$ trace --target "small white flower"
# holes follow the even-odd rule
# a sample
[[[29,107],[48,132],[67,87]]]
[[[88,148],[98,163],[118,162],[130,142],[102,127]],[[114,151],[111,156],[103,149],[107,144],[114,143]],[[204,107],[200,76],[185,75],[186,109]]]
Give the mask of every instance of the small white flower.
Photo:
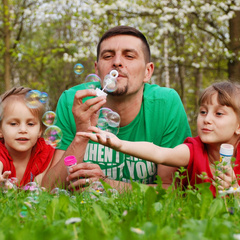
[[[240,240],[240,234],[233,234],[233,238],[237,240]]]
[[[136,228],[132,227],[129,229],[133,232],[138,233],[136,234],[141,234],[141,235],[145,234],[145,232],[139,228]]]
[[[122,216],[126,216],[128,213],[127,209],[126,211],[125,209],[122,215]]]
[[[67,225],[72,224],[83,221],[80,219],[82,218],[76,217],[74,218],[70,218],[65,221],[66,226]]]

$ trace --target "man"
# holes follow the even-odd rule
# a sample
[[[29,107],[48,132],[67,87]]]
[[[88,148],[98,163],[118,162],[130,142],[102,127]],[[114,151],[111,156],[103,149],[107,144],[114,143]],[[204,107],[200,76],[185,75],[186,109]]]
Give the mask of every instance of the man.
[[[168,187],[172,181],[172,175],[176,169],[160,165],[158,166],[144,160],[131,157],[115,151],[111,149],[90,141],[78,135],[77,132],[88,131],[89,126],[96,125],[97,111],[102,107],[107,107],[119,114],[121,118],[120,127],[118,138],[131,141],[148,141],[160,146],[167,147],[173,147],[183,142],[185,138],[191,135],[185,112],[183,106],[179,97],[175,90],[148,84],[154,70],[154,65],[151,61],[150,49],[146,39],[143,34],[134,28],[126,26],[117,26],[107,31],[101,38],[97,48],[97,60],[95,63],[95,72],[102,80],[110,71],[114,69],[118,71],[119,75],[117,79],[117,90],[112,93],[108,93],[107,97],[103,96],[96,97],[96,91],[88,89],[86,84],[79,85],[65,91],[60,97],[56,111],[58,118],[57,125],[63,130],[63,137],[60,149],[56,150],[52,165],[50,169],[43,179],[43,186],[48,187],[53,187],[60,183],[65,183],[66,179],[72,181],[71,185],[73,188],[90,184],[91,182],[103,179],[114,188],[119,190],[131,187],[130,180],[142,182],[148,184],[154,184],[155,176],[158,174],[162,179],[164,187]],[[67,172],[63,162],[65,157],[69,155],[75,155],[79,163],[70,170],[71,174],[67,177]]]

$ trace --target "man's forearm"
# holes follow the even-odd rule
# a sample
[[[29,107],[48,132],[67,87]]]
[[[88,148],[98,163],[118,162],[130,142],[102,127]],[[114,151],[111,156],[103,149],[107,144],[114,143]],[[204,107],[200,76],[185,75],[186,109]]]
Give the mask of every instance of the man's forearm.
[[[123,181],[118,181],[107,178],[104,181],[108,184],[114,189],[115,189],[120,193],[126,192],[132,189],[132,187],[131,183],[121,182]]]
[[[60,150],[56,150],[56,154],[54,155],[52,163],[49,169],[43,178],[42,182],[42,186],[46,188],[47,189],[51,189],[55,187],[67,188],[66,187],[66,180],[67,176],[68,176],[66,167],[64,163],[64,158],[67,156],[72,155],[76,156],[78,163],[84,162],[83,161],[83,159],[85,152],[86,147],[88,143],[88,140],[79,136],[76,136],[65,152],[63,151],[59,153]]]

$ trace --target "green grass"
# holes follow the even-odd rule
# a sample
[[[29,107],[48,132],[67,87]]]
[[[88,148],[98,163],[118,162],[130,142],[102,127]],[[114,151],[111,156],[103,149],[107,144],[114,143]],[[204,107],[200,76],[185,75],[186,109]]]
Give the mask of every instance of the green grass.
[[[132,183],[133,191],[124,193],[117,195],[113,195],[109,192],[102,194],[96,194],[95,198],[91,198],[92,194],[84,193],[65,194],[65,192],[55,195],[43,191],[38,194],[28,191],[23,191],[9,190],[6,192],[0,192],[0,240],[25,239],[54,239],[58,240],[63,239],[79,239],[94,240],[99,239],[103,240],[108,239],[116,240],[125,239],[192,239],[196,240],[213,239],[235,239],[234,234],[240,234],[240,198],[232,196],[224,197],[218,196],[214,199],[211,193],[208,189],[209,183],[198,185],[198,190],[190,189],[184,192],[179,189],[169,188],[167,191],[161,188],[161,182],[158,178],[158,186],[154,188],[144,185],[136,183]],[[80,222],[70,224],[66,224],[66,220],[74,217],[81,218]]]

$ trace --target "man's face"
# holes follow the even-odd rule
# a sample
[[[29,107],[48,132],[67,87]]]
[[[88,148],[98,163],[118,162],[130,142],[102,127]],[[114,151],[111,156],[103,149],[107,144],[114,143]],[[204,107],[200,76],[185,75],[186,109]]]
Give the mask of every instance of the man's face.
[[[104,78],[111,70],[116,69],[119,73],[117,80],[118,87],[116,91],[110,94],[119,96],[124,95],[128,95],[133,94],[143,89],[143,83],[148,82],[152,74],[153,70],[153,63],[146,63],[143,49],[143,45],[142,41],[138,38],[133,36],[123,35],[117,35],[104,40],[101,44],[98,62],[95,63],[95,71],[103,81]]]

